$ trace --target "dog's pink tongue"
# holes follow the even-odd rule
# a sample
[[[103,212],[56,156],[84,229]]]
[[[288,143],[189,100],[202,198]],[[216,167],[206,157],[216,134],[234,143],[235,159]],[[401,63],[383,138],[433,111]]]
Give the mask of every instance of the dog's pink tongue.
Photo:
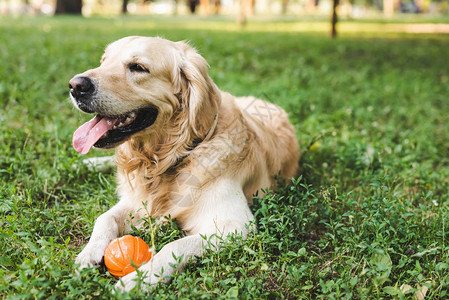
[[[87,154],[96,142],[108,131],[113,127],[117,120],[105,117],[101,117],[97,115],[96,117],[82,125],[75,131],[72,142],[74,149],[78,152],[82,154]]]

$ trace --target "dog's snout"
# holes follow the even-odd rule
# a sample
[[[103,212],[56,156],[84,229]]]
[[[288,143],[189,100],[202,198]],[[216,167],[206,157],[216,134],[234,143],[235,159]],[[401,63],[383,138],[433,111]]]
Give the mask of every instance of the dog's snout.
[[[81,76],[76,76],[70,80],[69,83],[70,92],[73,97],[77,99],[84,96],[88,96],[94,93],[94,85],[90,78],[89,77]]]

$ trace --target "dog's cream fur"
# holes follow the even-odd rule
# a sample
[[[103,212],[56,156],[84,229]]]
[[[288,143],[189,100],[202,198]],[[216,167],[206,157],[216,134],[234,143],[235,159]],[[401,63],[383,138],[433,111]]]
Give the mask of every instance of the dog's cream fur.
[[[100,263],[106,248],[110,241],[130,230],[129,215],[133,215],[135,221],[149,213],[154,217],[171,216],[188,235],[164,246],[151,261],[139,268],[146,274],[145,281],[151,285],[167,280],[192,257],[201,256],[206,242],[203,237],[218,236],[224,238],[227,234],[237,232],[246,235],[253,216],[248,205],[256,192],[263,188],[274,188],[273,174],[288,178],[296,176],[299,151],[293,126],[289,123],[286,113],[279,107],[254,97],[238,98],[219,90],[207,73],[207,63],[198,53],[184,42],[172,42],[160,38],[128,37],[117,41],[108,46],[98,68],[89,70],[80,75],[91,78],[97,89],[94,99],[97,113],[113,115],[123,114],[143,107],[152,106],[159,110],[159,115],[153,125],[131,137],[117,148],[116,159],[118,170],[118,190],[120,201],[97,219],[89,242],[75,260],[82,268]],[[135,286],[136,271],[122,278],[117,284],[119,289],[130,290]],[[150,73],[129,72],[128,65],[137,63],[145,67]],[[180,263],[175,266],[174,256],[182,258]],[[204,139],[196,147],[192,147],[197,139]]]

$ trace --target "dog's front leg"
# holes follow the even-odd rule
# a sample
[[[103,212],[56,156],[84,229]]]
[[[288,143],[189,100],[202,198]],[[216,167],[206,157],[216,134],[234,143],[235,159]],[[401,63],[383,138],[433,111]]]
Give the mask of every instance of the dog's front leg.
[[[143,272],[143,281],[145,284],[144,289],[151,288],[159,282],[167,282],[176,271],[182,270],[187,262],[192,258],[196,256],[201,256],[204,249],[204,245],[208,242],[200,235],[197,234],[185,237],[170,243],[166,245],[154,256],[150,262],[140,267],[139,271]],[[136,285],[138,276],[136,272],[133,272],[119,279],[115,287],[123,291],[131,291]]]
[[[248,231],[248,226],[253,219],[253,215],[249,209],[247,202],[240,185],[230,180],[223,179],[210,186],[209,188],[204,190],[198,202],[197,209],[192,212],[191,218],[194,234],[172,242],[164,246],[153,258],[150,262],[139,268],[139,271],[143,272],[144,289],[150,288],[159,282],[167,282],[175,272],[182,270],[187,262],[194,257],[201,257],[205,248],[209,248],[215,251],[220,249],[219,243],[226,238],[229,233],[239,233],[246,238]],[[115,286],[122,291],[130,291],[136,286],[137,273],[133,272],[123,277]]]
[[[128,215],[133,211],[121,202],[120,202],[97,218],[91,237],[88,243],[79,255],[75,258],[75,263],[79,265],[79,269],[81,269],[99,264],[102,260],[105,250],[110,242],[114,239],[118,237],[121,232],[124,232],[125,220]]]

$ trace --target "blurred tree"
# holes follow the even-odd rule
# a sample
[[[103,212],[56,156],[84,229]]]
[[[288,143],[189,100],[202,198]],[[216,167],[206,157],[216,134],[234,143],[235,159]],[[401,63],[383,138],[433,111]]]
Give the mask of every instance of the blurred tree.
[[[239,3],[239,10],[238,23],[241,25],[245,25],[248,17],[254,15],[255,5],[255,0],[240,0]]]
[[[336,25],[338,20],[337,13],[337,8],[339,4],[339,0],[333,0],[333,7],[331,23],[331,36],[332,38],[336,38],[337,34]]]
[[[219,14],[221,9],[221,1],[219,0],[213,0],[214,8],[214,12],[215,14]]]
[[[393,0],[383,0],[383,8],[384,16],[387,17],[392,17],[394,13],[394,6],[395,4]]]
[[[188,3],[189,9],[192,14],[196,12],[196,8],[199,3],[199,0],[188,0]]]
[[[287,13],[288,9],[289,0],[282,0],[282,8],[281,12],[284,16]]]
[[[255,7],[256,0],[249,0],[247,6],[248,4],[248,14],[249,16],[253,16],[254,15]]]
[[[127,14],[128,12],[127,8],[128,4],[129,1],[127,0],[123,0],[122,7],[122,14]]]
[[[56,5],[55,14],[81,14],[82,12],[82,0],[56,0]]]
[[[208,0],[199,0],[200,4],[201,12],[203,16],[207,16],[209,13],[209,7],[210,1]]]
[[[219,0],[199,0],[199,3],[202,15],[206,16],[212,13],[217,15],[218,14],[219,14],[221,7],[221,1]]]

